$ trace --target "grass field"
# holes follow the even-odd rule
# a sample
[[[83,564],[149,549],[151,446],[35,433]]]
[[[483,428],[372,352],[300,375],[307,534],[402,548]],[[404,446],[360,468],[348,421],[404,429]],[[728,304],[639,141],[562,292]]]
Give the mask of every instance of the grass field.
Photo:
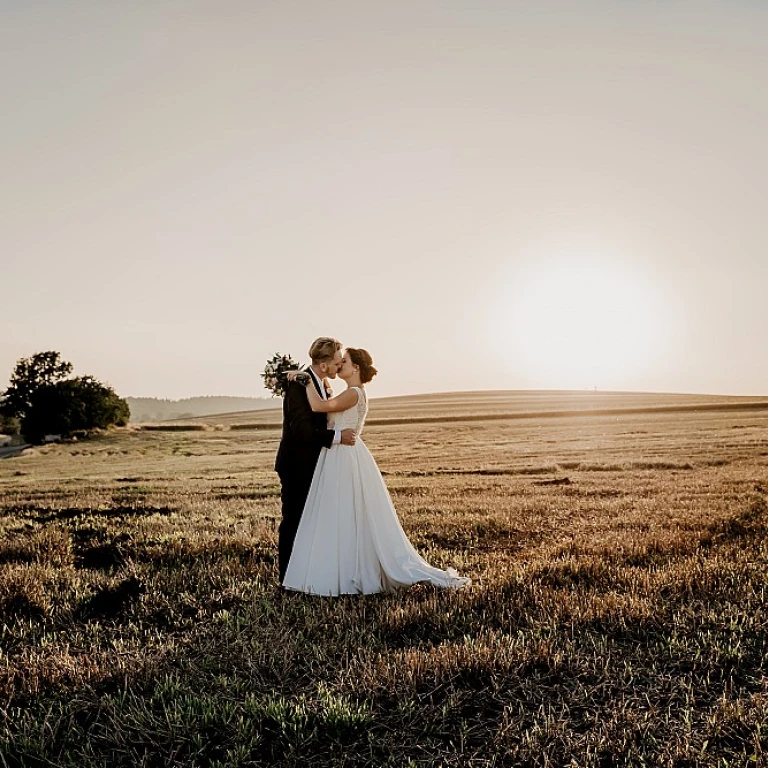
[[[276,526],[279,519],[279,488],[272,466],[279,436],[277,410],[207,419],[222,426],[190,431],[123,430],[89,441],[36,449],[0,463],[0,766],[209,766],[288,765],[493,766],[767,766],[768,748],[768,399],[583,393],[467,393],[374,401],[364,439],[380,464],[407,534],[428,561],[472,576],[472,587],[452,594],[421,586],[394,594],[330,600],[283,594],[276,587]],[[261,429],[233,429],[253,422]]]

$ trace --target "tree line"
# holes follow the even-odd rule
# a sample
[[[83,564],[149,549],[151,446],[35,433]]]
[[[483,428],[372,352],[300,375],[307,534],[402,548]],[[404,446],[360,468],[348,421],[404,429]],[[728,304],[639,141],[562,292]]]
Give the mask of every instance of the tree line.
[[[58,351],[46,351],[18,361],[11,377],[9,387],[0,394],[0,432],[13,435],[20,431],[29,442],[42,443],[46,435],[55,434],[65,438],[112,426],[125,426],[131,417],[128,402],[118,396],[112,388],[89,375],[71,377],[73,365],[62,359]]]

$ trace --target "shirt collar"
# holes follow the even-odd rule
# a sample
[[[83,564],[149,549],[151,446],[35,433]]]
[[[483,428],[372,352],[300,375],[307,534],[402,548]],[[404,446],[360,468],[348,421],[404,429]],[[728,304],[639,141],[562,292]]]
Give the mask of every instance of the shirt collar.
[[[317,387],[323,400],[327,400],[327,394],[324,387],[323,383],[315,373],[312,368],[307,368],[308,371],[317,385]]]

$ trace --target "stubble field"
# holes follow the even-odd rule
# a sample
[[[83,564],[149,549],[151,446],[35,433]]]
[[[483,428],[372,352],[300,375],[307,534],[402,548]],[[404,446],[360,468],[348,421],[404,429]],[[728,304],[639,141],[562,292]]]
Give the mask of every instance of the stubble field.
[[[331,599],[285,594],[276,588],[276,526],[279,520],[279,487],[272,465],[277,445],[276,413],[260,412],[258,429],[236,429],[249,419],[232,417],[217,428],[168,431],[124,430],[94,440],[42,448],[0,463],[0,766],[246,766],[250,765],[533,766],[768,766],[768,400],[620,395],[485,394],[374,401],[363,438],[382,468],[404,528],[419,551],[434,565],[451,566],[474,579],[471,588],[447,593],[423,586],[392,594]]]

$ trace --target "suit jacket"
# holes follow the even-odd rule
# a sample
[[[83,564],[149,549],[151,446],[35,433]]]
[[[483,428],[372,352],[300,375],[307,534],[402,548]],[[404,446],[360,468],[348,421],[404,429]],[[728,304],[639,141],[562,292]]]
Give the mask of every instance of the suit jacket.
[[[333,443],[335,432],[327,428],[327,414],[313,412],[309,404],[304,385],[297,382],[290,382],[286,391],[283,403],[283,423],[281,440],[275,463],[275,469],[281,477],[312,475],[322,447],[330,448]],[[314,377],[310,376],[311,384],[321,393]]]

